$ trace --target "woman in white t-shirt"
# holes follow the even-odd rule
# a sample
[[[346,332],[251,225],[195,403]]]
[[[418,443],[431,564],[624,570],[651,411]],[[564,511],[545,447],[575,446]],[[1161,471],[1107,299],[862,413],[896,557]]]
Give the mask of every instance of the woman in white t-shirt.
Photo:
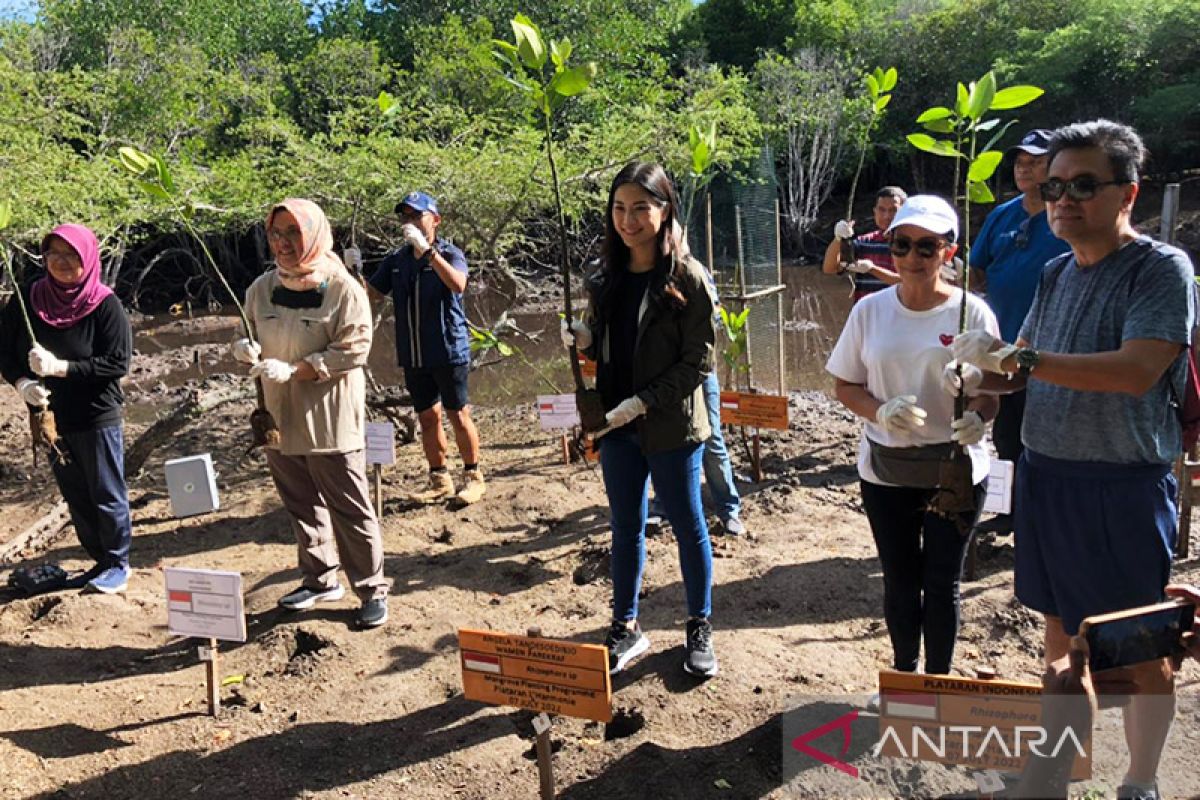
[[[863,501],[881,561],[884,579],[884,613],[893,647],[895,670],[916,672],[922,638],[925,645],[925,673],[948,674],[959,625],[959,583],[970,534],[979,512],[958,520],[939,515],[929,508],[937,492],[938,466],[954,447],[964,446],[969,454],[977,507],[981,507],[990,460],[981,440],[999,405],[994,396],[969,397],[963,419],[954,420],[954,400],[943,376],[951,357],[947,347],[957,331],[962,291],[945,282],[940,269],[953,258],[959,223],[954,209],[940,197],[919,194],[906,201],[887,230],[900,283],[867,297],[855,305],[825,368],[836,378],[836,397],[848,408],[866,419],[857,460]],[[967,296],[967,328],[998,332],[997,319],[982,299]]]

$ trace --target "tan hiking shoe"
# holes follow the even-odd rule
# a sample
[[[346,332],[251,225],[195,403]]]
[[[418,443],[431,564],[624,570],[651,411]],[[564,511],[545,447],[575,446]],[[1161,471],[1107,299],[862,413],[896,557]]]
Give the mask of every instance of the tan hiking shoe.
[[[486,489],[486,482],[480,469],[477,468],[464,471],[464,484],[462,489],[457,495],[458,500],[463,503],[468,505],[479,501],[485,493]]]
[[[455,496],[455,488],[451,477],[448,471],[429,472],[430,484],[426,491],[415,493],[413,500],[424,503],[436,503]]]

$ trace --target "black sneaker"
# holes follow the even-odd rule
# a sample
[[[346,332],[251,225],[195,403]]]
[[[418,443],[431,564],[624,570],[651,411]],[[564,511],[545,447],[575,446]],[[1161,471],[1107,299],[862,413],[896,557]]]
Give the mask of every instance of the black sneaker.
[[[622,621],[614,621],[606,637],[605,644],[609,652],[609,665],[610,673],[617,673],[624,669],[629,662],[649,649],[650,643],[635,620],[631,628]]]
[[[388,620],[388,610],[386,598],[374,598],[363,603],[356,616],[355,620],[358,626],[364,628],[373,628],[383,625]]]
[[[311,589],[302,585],[280,598],[277,605],[288,610],[302,610],[310,608],[319,602],[331,602],[339,600],[344,596],[344,588],[338,584],[328,589]]]
[[[708,678],[716,675],[718,671],[718,664],[712,642],[712,628],[710,622],[704,618],[692,618],[687,622],[686,656],[683,666],[685,671],[690,674]]]
[[[975,527],[976,533],[990,533],[1000,536],[1011,534],[1014,526],[1013,519],[1010,514],[1000,514],[979,523]]]

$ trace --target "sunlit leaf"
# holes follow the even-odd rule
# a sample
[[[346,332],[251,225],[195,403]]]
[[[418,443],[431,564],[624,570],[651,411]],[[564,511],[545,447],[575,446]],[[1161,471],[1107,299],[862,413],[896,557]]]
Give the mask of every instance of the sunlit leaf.
[[[381,90],[376,101],[379,108],[382,113],[387,114],[397,105],[396,100],[390,93],[385,90]]]
[[[546,48],[540,32],[531,20],[523,14],[517,14],[511,22],[519,53],[524,64],[532,69],[540,70],[546,62]]]
[[[123,167],[128,171],[136,175],[142,175],[148,171],[154,163],[152,158],[147,154],[132,147],[121,147],[118,151],[118,158]]]
[[[168,167],[165,161],[159,154],[154,157],[154,163],[155,173],[159,182],[162,186],[169,194],[173,194],[175,187]]]
[[[955,112],[961,117],[967,116],[968,103],[969,99],[969,91],[965,85],[960,82],[957,85],[956,95]]]
[[[1003,153],[999,151],[989,151],[981,154],[973,161],[968,169],[967,178],[969,182],[984,182],[992,176],[1003,158]]]
[[[513,348],[508,344],[502,341],[496,341],[496,347],[502,356],[507,357],[513,355]]]
[[[996,80],[994,72],[989,71],[976,83],[972,85],[969,93],[967,115],[971,120],[979,120],[991,106],[996,92]]]
[[[889,92],[895,88],[898,78],[898,73],[896,67],[892,67],[887,70],[881,83],[881,87],[882,91]]]
[[[919,115],[915,122],[920,123],[944,119],[951,117],[954,113],[951,109],[939,106],[929,108]]]
[[[879,82],[874,75],[868,74],[865,77],[865,82],[872,98],[878,97],[880,89]]]
[[[889,94],[878,97],[874,102],[874,111],[878,113],[882,112],[890,102],[892,98],[892,95]]]
[[[0,203],[0,230],[6,229],[11,221],[11,206],[8,202]]]
[[[949,157],[963,157],[962,153],[957,150],[949,141],[937,140],[926,134],[914,133],[906,136],[910,144],[918,149],[935,155]]]
[[[990,110],[1003,110],[1021,107],[1035,100],[1044,94],[1044,90],[1038,87],[1026,85],[1019,85],[998,90],[995,94],[990,105]]]
[[[567,68],[555,74],[550,84],[550,88],[564,97],[569,97],[578,94],[586,89],[589,83],[589,79],[584,68]]]
[[[971,202],[983,204],[995,202],[995,198],[987,184],[983,182],[969,182],[967,188],[967,193]]]
[[[923,123],[923,127],[931,132],[947,134],[953,132],[955,127],[950,119],[939,119]]]

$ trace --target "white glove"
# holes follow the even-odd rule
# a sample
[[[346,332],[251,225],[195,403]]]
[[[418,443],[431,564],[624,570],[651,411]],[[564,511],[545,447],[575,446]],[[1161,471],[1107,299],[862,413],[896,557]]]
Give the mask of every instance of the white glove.
[[[647,412],[647,405],[636,395],[623,401],[606,415],[607,426],[593,435],[597,439],[609,432],[627,424]]]
[[[1007,344],[983,330],[972,330],[956,335],[949,348],[954,360],[966,364],[973,364],[984,370],[997,373],[1004,373],[1000,363],[1018,349],[1014,346]]]
[[[847,263],[845,266],[846,271],[858,274],[868,274],[875,265],[870,260],[860,259]]]
[[[50,391],[39,381],[23,377],[17,381],[16,388],[24,401],[28,405],[40,408],[47,408],[50,395]]]
[[[963,364],[961,368],[962,375],[960,379],[956,372],[956,362],[949,362],[942,371],[941,381],[943,389],[950,395],[957,397],[961,386],[965,386],[965,396],[974,397],[979,394],[978,390],[983,380],[983,373],[979,368],[969,364]]]
[[[854,238],[854,224],[852,220],[841,220],[836,223],[834,230],[835,237],[839,239],[848,240]]]
[[[959,275],[956,265],[952,263],[944,263],[939,269],[940,277],[944,282],[956,285],[959,285]]]
[[[917,398],[912,395],[905,395],[892,398],[878,408],[875,417],[877,423],[889,433],[902,432],[910,432],[924,425],[927,412],[915,404]]]
[[[68,368],[68,362],[57,357],[40,345],[34,345],[28,356],[28,363],[31,370],[38,375],[44,377],[66,377]]]
[[[260,377],[267,382],[283,384],[289,381],[297,369],[286,362],[272,358],[267,358],[254,365],[249,372],[250,377]]]
[[[236,340],[231,343],[231,351],[234,358],[238,361],[243,363],[252,365],[257,363],[261,355],[261,347],[258,343],[246,338],[242,338]]]
[[[593,338],[590,328],[580,320],[572,320],[569,326],[565,318],[560,320],[560,335],[565,348],[574,345],[580,349],[586,349],[592,345]]]
[[[417,226],[410,223],[404,225],[402,228],[406,243],[410,245],[413,249],[414,253],[418,257],[423,257],[430,247],[429,243],[425,236]]]
[[[961,445],[973,445],[982,440],[986,431],[986,423],[978,412],[971,410],[966,410],[962,418],[951,421],[952,434],[951,440]]]

